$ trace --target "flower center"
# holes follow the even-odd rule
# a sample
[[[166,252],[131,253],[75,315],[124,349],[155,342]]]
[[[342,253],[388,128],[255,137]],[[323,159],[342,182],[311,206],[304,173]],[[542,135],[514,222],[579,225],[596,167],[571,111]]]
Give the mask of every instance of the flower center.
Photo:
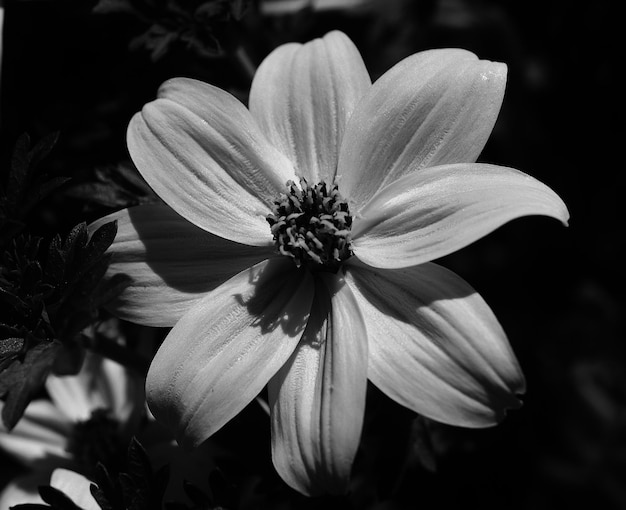
[[[108,411],[104,409],[100,409],[93,411],[89,419],[75,424],[66,449],[72,454],[75,461],[88,473],[95,469],[97,463],[102,463],[109,469],[119,467],[125,456],[126,446],[121,435],[118,421],[110,417]]]
[[[313,270],[320,270],[336,272],[343,261],[352,256],[350,232],[352,221],[347,202],[341,195],[335,183],[330,187],[323,181],[311,187],[305,179],[301,177],[299,189],[292,180],[286,183],[287,193],[282,194],[274,202],[272,213],[267,216],[277,249],[281,254],[292,258],[297,267],[306,266]]]

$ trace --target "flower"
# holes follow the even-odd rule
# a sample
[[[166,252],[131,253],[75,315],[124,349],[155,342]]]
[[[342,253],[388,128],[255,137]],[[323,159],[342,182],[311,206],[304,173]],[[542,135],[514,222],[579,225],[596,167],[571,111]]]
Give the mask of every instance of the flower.
[[[157,98],[133,117],[128,130],[128,151],[141,174],[165,203],[138,206],[115,213],[95,223],[118,220],[118,235],[112,246],[110,273],[127,273],[134,280],[113,306],[124,319],[155,326],[173,326],[154,358],[147,377],[147,400],[156,418],[172,428],[182,444],[199,445],[238,413],[268,384],[271,414],[272,458],[277,471],[290,486],[307,495],[345,492],[362,430],[367,379],[395,401],[427,417],[449,424],[470,427],[490,426],[502,419],[505,409],[520,405],[515,395],[524,391],[525,380],[500,324],[482,298],[458,276],[431,261],[462,248],[514,218],[535,213],[568,222],[564,202],[548,187],[518,170],[475,162],[493,127],[502,102],[507,66],[478,59],[473,53],[455,49],[425,51],[406,58],[372,84],[357,49],[345,34],[334,32],[308,43],[281,45],[264,60],[253,79],[248,110],[229,93],[192,79],[173,79],[162,84]]]
[[[29,474],[15,479],[0,493],[0,508],[8,508],[12,505],[23,503],[43,503],[37,492],[37,486],[49,484],[59,489],[53,474],[60,468],[71,468],[87,474],[95,467],[97,461],[103,462],[119,457],[125,461],[126,445],[144,408],[143,391],[120,364],[90,354],[79,373],[74,376],[49,376],[46,382],[46,389],[51,399],[36,399],[28,405],[22,418],[11,432],[0,429],[0,447],[27,467],[33,469]]]

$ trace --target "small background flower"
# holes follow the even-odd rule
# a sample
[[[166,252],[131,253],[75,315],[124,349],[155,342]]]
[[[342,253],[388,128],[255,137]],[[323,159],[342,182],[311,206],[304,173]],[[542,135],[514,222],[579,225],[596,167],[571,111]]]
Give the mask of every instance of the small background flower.
[[[129,374],[121,365],[94,355],[88,355],[79,373],[74,376],[50,376],[46,382],[46,389],[50,398],[33,400],[27,407],[23,417],[10,432],[0,427],[0,448],[19,462],[27,470],[24,476],[14,479],[0,495],[0,508],[4,508],[11,504],[41,501],[37,492],[37,486],[48,484],[53,470],[61,467],[73,469],[88,476],[93,475],[98,461],[112,468],[123,464],[130,437],[139,431],[141,421],[145,416],[144,398],[141,378]]]
[[[427,47],[465,47],[484,58],[508,63],[509,74],[505,104],[481,160],[523,169],[560,192],[572,213],[571,227],[563,230],[540,218],[519,220],[440,262],[463,276],[485,297],[506,330],[528,379],[525,406],[494,429],[475,431],[456,429],[423,421],[373,391],[369,398],[362,448],[354,468],[354,483],[363,509],[378,504],[449,508],[465,507],[525,509],[548,508],[623,508],[626,504],[623,474],[626,464],[624,311],[623,214],[620,204],[625,177],[615,153],[624,138],[622,93],[618,65],[622,43],[618,2],[589,2],[577,8],[561,1],[523,2],[440,0],[378,2],[378,10],[306,12],[287,17],[262,17],[254,2],[235,35],[254,65],[278,44],[290,40],[305,41],[334,29],[344,30],[358,45],[374,79],[403,57]],[[152,98],[164,79],[184,75],[215,84],[245,99],[251,79],[239,62],[187,52],[184,45],[174,45],[154,64],[147,50],[128,51],[130,41],[146,28],[132,16],[91,14],[94,2],[71,0],[67,2],[6,2],[0,111],[1,168],[7,168],[16,139],[27,130],[34,141],[60,129],[61,141],[45,165],[52,175],[73,177],[72,185],[97,183],[96,171],[107,172],[116,187],[106,198],[55,193],[28,217],[29,227],[50,238],[80,222],[146,199],[146,195],[118,169],[129,163],[123,138],[129,118]],[[255,403],[214,437],[231,458],[222,464],[230,479],[263,501],[289,508],[328,508],[345,502],[307,502],[281,487],[269,460],[269,426]],[[0,458],[0,479],[6,484],[17,467],[11,457]]]

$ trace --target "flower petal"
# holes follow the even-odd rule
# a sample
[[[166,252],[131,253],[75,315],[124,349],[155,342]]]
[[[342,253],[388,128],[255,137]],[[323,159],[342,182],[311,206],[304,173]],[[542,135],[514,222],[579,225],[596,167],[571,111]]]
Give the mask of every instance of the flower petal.
[[[159,90],[158,99],[144,106],[143,110],[134,116],[129,125],[127,140],[132,159],[147,182],[163,200],[185,218],[206,231],[230,240],[251,245],[265,245],[271,243],[271,235],[265,218],[278,194],[283,191],[286,181],[294,178],[293,168],[287,159],[271,146],[245,107],[231,95],[213,86],[192,79],[173,79],[164,83]]]
[[[293,488],[307,495],[317,495],[327,493],[344,493],[347,489],[352,465],[359,443],[363,421],[367,380],[367,339],[364,322],[354,296],[343,280],[331,274],[319,279],[310,318],[300,344],[291,358],[270,382],[269,391],[271,409],[273,462],[279,474]]]
[[[278,47],[263,61],[254,78],[250,93],[250,110],[272,143],[292,160],[296,168],[296,174],[315,184],[323,180],[330,183],[335,177],[339,149],[347,122],[356,104],[372,85],[359,51],[344,33],[333,31],[320,39],[316,39],[303,45],[293,43]]]
[[[281,257],[262,262],[232,278],[212,292],[181,318],[165,340],[154,358],[147,377],[147,398],[156,419],[173,428],[180,443],[197,446],[221,427],[251,401],[291,355],[301,337],[310,309],[313,293],[312,279],[308,273],[297,271],[291,260]]]
[[[145,381],[127,368],[109,359],[101,359],[91,371],[98,375],[97,384],[98,391],[103,395],[105,408],[110,410],[112,417],[122,424],[142,418],[145,407]]]
[[[34,400],[27,407],[23,416],[13,429],[9,433],[0,425],[0,448],[25,465],[30,466],[34,462],[39,462],[47,458],[63,459],[68,457],[66,450],[67,438],[71,431],[72,424],[64,414],[48,400]],[[0,402],[0,411],[4,403]]]
[[[355,110],[346,130],[340,155],[338,173],[341,177],[341,192],[353,200],[358,208],[385,185],[406,174],[425,167],[451,163],[474,162],[480,154],[493,128],[503,99],[506,77],[506,68],[504,64],[478,60],[475,55],[465,50],[446,49],[425,51],[404,59],[377,80]]]
[[[9,509],[21,504],[38,504],[43,505],[45,504],[38,492],[38,487],[42,485],[48,485],[50,478],[50,472],[46,470],[37,470],[30,474],[25,476],[19,476],[11,480],[7,485],[3,487],[0,493],[0,509]]]
[[[101,508],[92,495],[90,489],[92,482],[82,475],[70,470],[60,468],[53,471],[50,481],[50,485],[66,494],[78,507],[84,510],[101,510]]]
[[[72,422],[79,422],[88,420],[96,410],[107,410],[111,413],[111,417],[123,424],[130,418],[133,411],[140,411],[144,404],[142,386],[137,378],[124,367],[116,362],[88,352],[79,374],[68,376],[60,376],[50,375],[46,381],[46,388],[52,401]]]
[[[356,298],[365,320],[369,342],[369,379],[392,399],[422,415],[449,424],[468,427],[482,427],[494,424],[502,418],[506,408],[520,407],[515,393],[524,392],[525,382],[516,359],[501,327],[489,307],[469,285],[451,271],[434,264],[426,264],[410,268],[390,270],[382,270],[359,266],[350,267],[346,278]]]
[[[354,222],[353,233],[353,248],[358,258],[371,266],[389,268],[413,266],[444,256],[462,248],[479,239],[512,219],[527,215],[546,215],[567,223],[569,215],[565,204],[550,188],[533,178],[514,169],[484,164],[460,164],[426,168],[397,180],[379,192],[362,208]]]
[[[100,219],[89,227],[91,231],[110,221],[117,221],[118,231],[114,242],[108,251],[112,256],[107,277],[120,273],[130,276],[133,282],[106,306],[113,310],[118,317],[137,323],[153,326],[173,326],[179,318],[207,293],[244,269],[272,255],[274,251],[268,247],[255,247],[232,242],[204,231],[190,223],[164,204],[149,204],[123,210]]]

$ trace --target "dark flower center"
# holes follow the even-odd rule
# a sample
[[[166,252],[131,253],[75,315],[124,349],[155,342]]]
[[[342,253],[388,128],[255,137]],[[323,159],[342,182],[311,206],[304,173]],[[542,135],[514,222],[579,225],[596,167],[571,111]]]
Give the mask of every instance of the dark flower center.
[[[110,417],[108,411],[103,409],[94,410],[89,419],[75,424],[72,431],[67,448],[75,460],[83,469],[86,474],[93,471],[98,463],[103,463],[108,469],[114,469],[121,465],[126,453],[126,445],[120,432],[120,425],[118,421]]]
[[[311,186],[301,177],[299,189],[292,180],[286,183],[287,193],[283,194],[275,201],[272,213],[267,216],[277,249],[280,253],[293,259],[297,267],[306,266],[310,269],[336,272],[342,263],[352,255],[351,244],[351,232],[352,221],[347,202],[341,195],[336,184],[329,186],[324,182]]]

